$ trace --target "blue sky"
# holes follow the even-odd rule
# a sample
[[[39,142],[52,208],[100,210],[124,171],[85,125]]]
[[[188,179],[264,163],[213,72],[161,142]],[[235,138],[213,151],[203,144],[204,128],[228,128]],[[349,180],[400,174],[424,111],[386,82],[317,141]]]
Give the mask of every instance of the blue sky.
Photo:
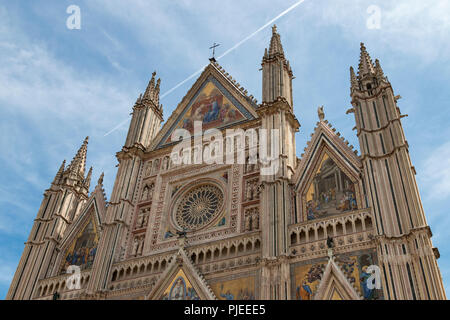
[[[120,150],[125,140],[128,123],[106,136],[112,128],[127,118],[138,95],[144,91],[152,72],[156,70],[162,81],[160,90],[164,93],[207,63],[210,55],[209,46],[214,42],[220,43],[217,56],[230,48],[298,1],[281,1],[189,0],[173,1],[115,0],[65,1],[61,0],[0,2],[0,196],[0,299],[5,296],[44,193],[64,158],[70,161],[85,137],[89,135],[88,165],[94,167],[94,182],[103,170],[106,193],[111,193],[116,171],[115,153]],[[396,93],[403,97],[399,102],[402,113],[410,115],[403,123],[427,218],[433,232],[433,242],[440,250],[439,264],[447,291],[450,285],[450,220],[447,209],[450,198],[450,139],[449,116],[450,91],[447,86],[450,76],[450,2],[443,0],[356,1],[352,0],[307,0],[276,21],[286,54],[296,77],[293,84],[295,112],[302,126],[296,138],[298,157],[301,153],[317,121],[317,107],[324,104],[326,117],[353,145],[359,146],[355,135],[353,115],[344,114],[350,105],[349,88],[349,67],[358,65],[360,41],[364,42],[373,59],[378,58]],[[261,75],[259,69],[264,49],[269,43],[271,31],[268,27],[218,61],[222,66],[257,99],[261,100]],[[162,99],[166,120],[193,83],[193,78]],[[67,7],[74,4],[81,8],[81,30],[70,30],[66,28]],[[373,4],[380,8],[380,29],[368,29],[366,23],[370,14],[366,11]]]

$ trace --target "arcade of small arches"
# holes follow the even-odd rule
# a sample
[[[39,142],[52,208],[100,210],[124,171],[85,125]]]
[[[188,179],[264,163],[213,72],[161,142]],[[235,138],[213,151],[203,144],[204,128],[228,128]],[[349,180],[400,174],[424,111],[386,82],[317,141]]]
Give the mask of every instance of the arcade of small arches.
[[[373,229],[373,219],[371,214],[367,210],[349,215],[347,214],[341,217],[337,217],[331,220],[314,222],[301,225],[293,226],[290,233],[290,239],[291,245],[298,245],[327,239],[327,237],[337,238],[338,242],[340,237],[363,232],[368,231]]]

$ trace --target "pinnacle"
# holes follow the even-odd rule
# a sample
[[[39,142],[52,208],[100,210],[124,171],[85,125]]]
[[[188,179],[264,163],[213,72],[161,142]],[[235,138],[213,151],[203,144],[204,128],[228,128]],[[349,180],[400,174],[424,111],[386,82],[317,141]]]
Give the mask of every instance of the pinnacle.
[[[350,67],[350,76],[351,88],[352,90],[356,88],[357,86],[357,78],[353,67]]]
[[[102,172],[98,180],[98,183],[96,184],[101,185],[103,184],[104,175],[104,172]]]
[[[367,51],[365,46],[364,43],[361,43],[361,47],[360,60],[359,66],[358,75],[360,79],[369,74],[375,74],[375,68],[373,63],[368,52]]]
[[[378,59],[376,59],[375,62],[375,71],[378,78],[384,78],[384,73],[381,67],[380,63]]]
[[[151,99],[152,97],[153,92],[155,83],[155,77],[156,73],[155,70],[152,74],[152,76],[149,82],[143,97],[145,99]]]
[[[161,79],[159,77],[156,81],[156,85],[155,86],[156,72],[155,70],[152,74],[152,78],[150,80],[142,99],[137,99],[141,101],[145,100],[153,102],[156,107],[160,108],[159,101],[159,96]]]
[[[71,173],[76,176],[80,176],[84,178],[84,175],[86,164],[87,148],[89,137],[86,137],[82,145],[75,156],[72,161],[69,165],[68,170]]]
[[[275,24],[272,28],[272,37],[270,43],[269,52],[269,56],[272,56],[278,54],[282,55],[284,58],[284,53],[283,48],[281,43],[281,39],[279,34],[278,34],[276,25]]]
[[[63,174],[65,167],[66,160],[64,159],[56,175],[55,176],[53,183],[54,184],[58,184]]]
[[[85,180],[85,183],[86,189],[89,189],[90,184],[92,175],[92,170],[93,170],[92,166],[91,166],[88,172],[87,176]]]

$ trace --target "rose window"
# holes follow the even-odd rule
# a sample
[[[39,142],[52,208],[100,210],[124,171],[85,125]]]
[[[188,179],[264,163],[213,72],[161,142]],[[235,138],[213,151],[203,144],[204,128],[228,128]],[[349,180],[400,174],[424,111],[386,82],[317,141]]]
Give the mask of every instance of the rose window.
[[[223,205],[223,193],[219,187],[210,184],[206,185],[202,185],[188,191],[179,201],[175,213],[175,221],[180,229],[191,230],[202,228],[208,224],[217,217]]]

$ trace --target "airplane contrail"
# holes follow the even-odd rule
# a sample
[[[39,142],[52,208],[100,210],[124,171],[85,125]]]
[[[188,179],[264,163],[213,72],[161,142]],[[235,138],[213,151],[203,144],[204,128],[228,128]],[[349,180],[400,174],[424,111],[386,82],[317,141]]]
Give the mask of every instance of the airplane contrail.
[[[220,59],[227,55],[233,51],[267,27],[285,15],[304,2],[306,0],[300,0],[291,6],[269,21],[252,33],[237,43],[217,58]],[[182,85],[203,71],[207,64],[201,68],[173,87],[161,95],[159,99],[162,99]],[[129,118],[120,123],[115,127],[104,135],[104,137],[110,134],[118,129],[122,126],[127,122],[128,122]]]
[[[274,18],[269,21],[250,35],[246,37],[242,40],[226,51],[220,56],[217,58],[219,59],[225,56],[253,37],[258,33],[268,26],[270,25],[277,20],[291,11],[299,5],[305,1],[306,0],[300,0]]]

